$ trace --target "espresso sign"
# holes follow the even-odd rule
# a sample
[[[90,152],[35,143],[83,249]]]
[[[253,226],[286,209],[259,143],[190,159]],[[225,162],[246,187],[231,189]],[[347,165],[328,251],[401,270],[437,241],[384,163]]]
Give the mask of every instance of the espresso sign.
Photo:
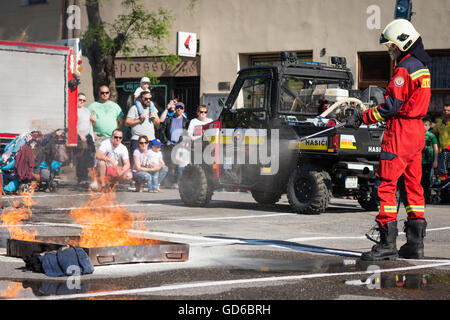
[[[126,60],[128,59],[115,59],[115,70],[116,78],[141,78],[145,72],[152,72],[157,77],[181,77],[200,76],[200,57],[193,58],[181,57],[182,61],[174,68],[162,61],[153,59],[144,59],[146,58]]]

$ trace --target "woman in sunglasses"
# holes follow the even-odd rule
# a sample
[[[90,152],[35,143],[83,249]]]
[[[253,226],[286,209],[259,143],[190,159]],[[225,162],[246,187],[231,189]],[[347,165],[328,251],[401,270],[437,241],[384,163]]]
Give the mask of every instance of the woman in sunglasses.
[[[134,166],[133,164],[133,179],[136,183],[136,191],[141,193],[141,185],[146,184],[149,191],[152,190],[152,177],[150,173],[151,169],[147,167],[147,163],[149,159],[148,150],[149,144],[149,140],[147,136],[143,135],[138,137],[137,147],[133,153]]]
[[[197,118],[191,120],[189,124],[188,131],[189,136],[194,140],[194,136],[196,132],[197,129],[198,131],[198,127],[209,123],[213,121],[212,119],[207,117],[208,109],[209,108],[205,105],[200,105],[197,109]]]

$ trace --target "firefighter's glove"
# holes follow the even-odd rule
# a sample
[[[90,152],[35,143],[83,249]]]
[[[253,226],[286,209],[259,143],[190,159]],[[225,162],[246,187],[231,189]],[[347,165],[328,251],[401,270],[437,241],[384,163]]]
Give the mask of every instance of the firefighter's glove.
[[[344,118],[345,125],[343,125],[347,128],[349,128],[358,129],[363,122],[362,116],[362,112],[360,110],[356,110],[354,114],[345,119]]]

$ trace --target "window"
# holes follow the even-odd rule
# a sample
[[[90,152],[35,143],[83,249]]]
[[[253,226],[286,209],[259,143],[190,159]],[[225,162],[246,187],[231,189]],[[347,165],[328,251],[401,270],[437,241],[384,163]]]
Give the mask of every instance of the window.
[[[258,109],[265,108],[269,105],[270,97],[270,79],[271,71],[268,69],[262,69],[260,70],[252,70],[245,74],[241,74],[239,81],[242,81],[240,87],[239,93],[233,105],[232,109]]]
[[[273,66],[281,64],[280,52],[275,54],[270,54],[250,55],[248,56],[249,66]],[[300,52],[296,52],[297,56],[297,60],[310,61],[312,61],[312,55],[313,57],[312,51],[298,51]]]
[[[429,67],[431,75],[431,83],[432,95],[428,113],[441,113],[444,103],[450,96],[450,75],[449,71],[450,63],[450,50],[426,50],[432,58],[431,64]]]
[[[450,73],[448,72],[450,64],[450,51],[429,51],[430,56],[432,57],[432,61],[429,67],[431,75],[432,89],[450,89]]]
[[[240,92],[233,106],[233,109],[237,109],[246,108],[248,109],[253,108],[264,108],[267,104],[268,96],[267,83],[265,78],[251,78],[245,80],[243,84]]]
[[[381,87],[386,87],[391,76],[391,71],[393,66],[387,51],[381,52],[359,52],[358,55],[359,68],[358,79],[358,87],[361,91],[367,88],[371,85],[375,85]]]
[[[326,102],[325,97],[326,89],[338,87],[338,83],[329,80],[307,79],[287,75],[283,77],[281,84],[279,111],[283,113],[289,113],[315,116],[323,112],[324,105]]]
[[[39,4],[44,4],[48,3],[47,0],[21,0],[21,5],[23,6],[27,6]]]

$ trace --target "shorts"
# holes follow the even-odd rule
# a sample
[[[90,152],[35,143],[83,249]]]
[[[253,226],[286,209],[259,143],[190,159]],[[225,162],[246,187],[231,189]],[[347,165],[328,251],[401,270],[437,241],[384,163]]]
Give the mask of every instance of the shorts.
[[[115,178],[119,177],[119,175],[117,169],[119,167],[115,167],[107,166],[106,169],[106,176],[108,177]],[[126,173],[132,172],[129,170],[122,175],[125,176],[128,174]],[[122,168],[121,166],[120,168]]]

